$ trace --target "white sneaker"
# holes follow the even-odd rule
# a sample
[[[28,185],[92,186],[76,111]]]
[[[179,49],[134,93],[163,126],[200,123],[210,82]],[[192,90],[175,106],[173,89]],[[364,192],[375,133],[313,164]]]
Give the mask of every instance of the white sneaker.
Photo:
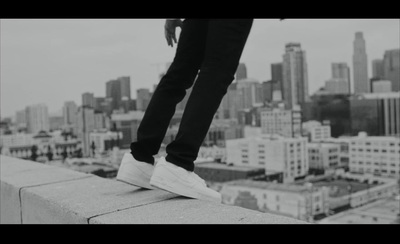
[[[125,153],[120,166],[116,179],[119,181],[144,188],[151,189],[156,189],[150,185],[150,179],[152,174],[154,170],[154,166],[148,163],[138,161],[133,157],[131,153]]]
[[[155,167],[153,175],[150,181],[150,185],[176,194],[192,198],[211,201],[221,203],[221,194],[207,187],[205,181],[193,172],[188,171],[180,167],[166,161],[164,157],[161,157]]]

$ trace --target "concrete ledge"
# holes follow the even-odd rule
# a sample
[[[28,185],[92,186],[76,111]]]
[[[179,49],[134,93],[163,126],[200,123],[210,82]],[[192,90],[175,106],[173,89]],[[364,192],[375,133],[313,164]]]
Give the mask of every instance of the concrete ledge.
[[[89,174],[80,173],[70,170],[4,156],[0,156],[1,206],[0,224],[119,224],[235,224],[303,224],[307,223],[298,220],[276,215],[268,214],[237,207],[185,198],[160,190],[145,190],[113,180],[105,179]]]

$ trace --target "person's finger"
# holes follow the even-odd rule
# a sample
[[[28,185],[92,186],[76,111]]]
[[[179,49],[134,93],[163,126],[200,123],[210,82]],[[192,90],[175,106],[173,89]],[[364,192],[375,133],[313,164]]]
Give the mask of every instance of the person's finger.
[[[170,33],[169,35],[168,31],[165,31],[165,36],[168,46],[172,46],[172,41],[170,37]]]
[[[177,41],[175,33],[173,35],[172,33],[172,38],[175,43],[177,43]]]

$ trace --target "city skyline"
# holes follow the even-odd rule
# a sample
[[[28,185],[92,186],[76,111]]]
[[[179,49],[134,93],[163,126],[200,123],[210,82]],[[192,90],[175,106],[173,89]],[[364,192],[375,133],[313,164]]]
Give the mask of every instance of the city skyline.
[[[94,93],[96,97],[105,97],[104,83],[119,76],[131,76],[131,93],[141,88],[151,89],[159,80],[159,65],[171,62],[176,49],[168,48],[163,37],[163,19],[129,20],[25,20],[1,20],[1,113],[2,117],[14,117],[16,112],[32,104],[44,103],[49,106],[50,114],[61,111],[65,101],[74,101],[80,104],[81,96],[84,92]],[[385,51],[399,48],[399,23],[397,19],[355,20],[325,20],[288,19],[282,22],[277,19],[256,19],[241,61],[246,64],[247,76],[261,82],[270,80],[271,76],[270,64],[282,62],[285,45],[290,42],[298,42],[307,53],[307,59],[309,78],[309,91],[310,95],[324,85],[325,81],[331,77],[331,62],[343,62],[349,64],[351,74],[353,69],[352,60],[354,33],[363,31],[368,59],[368,77],[372,78],[372,60],[383,59]]]

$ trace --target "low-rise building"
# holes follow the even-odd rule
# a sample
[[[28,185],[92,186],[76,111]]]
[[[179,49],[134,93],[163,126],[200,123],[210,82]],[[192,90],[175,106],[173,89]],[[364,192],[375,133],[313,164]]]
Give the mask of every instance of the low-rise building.
[[[326,170],[327,169],[334,169],[340,167],[339,158],[340,147],[338,144],[330,143],[309,143],[307,144],[309,159],[309,168]]]
[[[200,163],[196,165],[194,172],[202,178],[207,181],[216,182],[224,182],[236,180],[241,179],[250,179],[255,177],[264,175],[266,169],[241,166],[235,166],[212,162],[207,162],[205,163]]]
[[[306,146],[307,142],[307,138],[302,137],[296,138],[287,138],[276,135],[265,135],[258,137],[244,138],[232,140],[227,140],[227,163],[239,166],[247,166],[259,168],[263,168],[267,171],[283,172],[283,179],[285,183],[293,182],[297,178],[306,176],[309,170],[308,159],[308,152]]]
[[[365,133],[359,133],[359,135],[350,139],[350,162],[349,167],[351,172],[363,174],[370,174],[394,178],[398,178],[400,174],[400,137],[382,136],[369,136]]]
[[[240,181],[229,182],[224,185],[221,190],[222,198],[222,202],[225,204],[233,205],[260,211],[284,215],[302,220],[312,221],[314,216],[322,214],[326,214],[329,212],[328,193],[327,189],[323,187],[318,188],[314,187],[284,184],[280,184],[268,182],[245,180],[238,180]]]

